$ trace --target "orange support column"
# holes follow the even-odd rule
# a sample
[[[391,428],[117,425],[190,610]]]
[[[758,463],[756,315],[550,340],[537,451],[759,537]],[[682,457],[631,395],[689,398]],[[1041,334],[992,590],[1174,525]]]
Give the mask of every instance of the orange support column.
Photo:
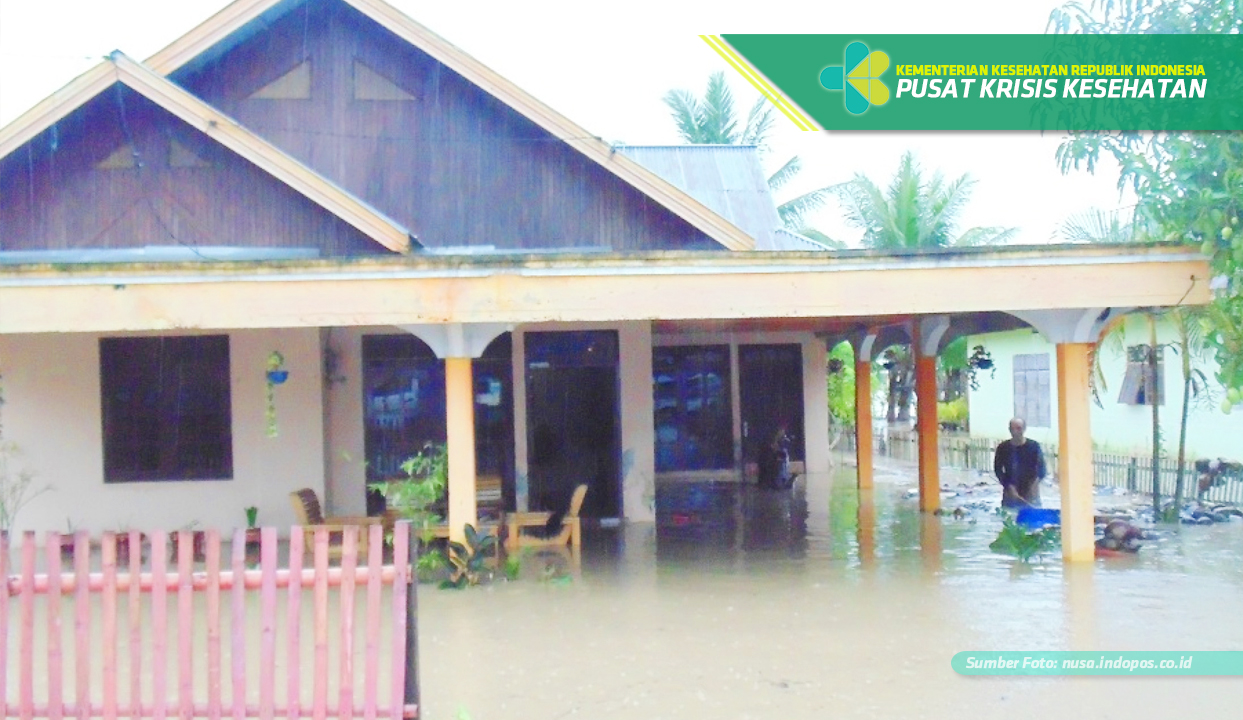
[[[920,508],[921,512],[933,512],[940,508],[940,498],[937,399],[937,386],[936,357],[919,356],[916,361],[917,427],[918,436]]]
[[[873,487],[874,465],[871,372],[871,363],[866,361],[857,361],[855,367],[855,412],[856,428],[857,488],[868,489]]]
[[[476,500],[476,473],[473,382],[471,357],[446,357],[445,361],[447,443],[449,476],[448,481],[448,518],[450,539],[457,542],[464,541],[464,525],[478,526]]]
[[[1090,425],[1090,372],[1089,353],[1091,345],[1087,343],[1062,343],[1057,345],[1058,409],[1059,425],[1059,454],[1058,471],[1060,483],[1062,546],[1064,561],[1091,561],[1094,557],[1094,517],[1092,443]]]
[[[858,499],[856,535],[860,565],[865,568],[871,566],[875,558],[875,535],[876,513],[872,489],[860,489]]]

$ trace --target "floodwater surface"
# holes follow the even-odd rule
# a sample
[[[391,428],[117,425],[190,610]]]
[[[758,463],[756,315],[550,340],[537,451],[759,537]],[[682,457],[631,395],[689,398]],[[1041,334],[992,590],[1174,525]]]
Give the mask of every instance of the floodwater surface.
[[[766,491],[730,483],[670,483],[657,489],[657,523],[587,529],[581,571],[567,582],[546,577],[564,558],[543,555],[525,558],[520,578],[455,592],[421,586],[419,623],[423,717],[438,720],[593,718],[1113,718],[1234,717],[1243,709],[1243,678],[958,676],[950,667],[951,656],[964,650],[1163,650],[1188,652],[1243,649],[1243,522],[1181,527],[1147,542],[1138,555],[1065,568],[1058,554],[1028,565],[987,550],[1001,526],[995,486],[982,476],[962,473],[947,478],[946,508],[968,507],[966,518],[918,513],[913,468],[878,466],[876,489],[859,496],[851,467],[831,476],[801,478],[793,491]],[[1123,505],[1131,499],[1101,495],[1097,507]],[[1046,505],[1056,505],[1056,487],[1044,487]]]

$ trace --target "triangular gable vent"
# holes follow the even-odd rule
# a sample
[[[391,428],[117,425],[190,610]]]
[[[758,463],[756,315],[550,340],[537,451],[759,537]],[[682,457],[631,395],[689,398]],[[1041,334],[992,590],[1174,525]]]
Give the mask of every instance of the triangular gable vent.
[[[212,167],[212,163],[204,159],[193,150],[175,139],[170,140],[169,155],[169,166],[176,168],[199,168]]]
[[[404,14],[384,0],[336,0],[347,5],[513,109],[664,207],[731,250],[755,250],[754,238],[638,163],[618,153],[607,143],[553,110]],[[235,0],[228,7],[150,58],[148,65],[156,74],[170,75],[254,21],[267,24],[300,4],[286,0]]]
[[[114,150],[111,154],[96,165],[97,169],[107,170],[132,168],[136,166],[136,154],[132,145],[126,143]]]
[[[264,86],[249,96],[249,99],[263,99],[286,100],[311,99],[311,61],[305,61],[283,75]]]
[[[405,101],[414,100],[415,96],[403,89],[387,78],[383,76],[360,61],[355,60],[353,64],[354,83],[353,88],[355,100],[385,101]]]
[[[407,229],[329,181],[180,87],[117,51],[110,54],[107,59],[0,130],[0,160],[4,159],[51,126],[119,82],[283,183],[389,249],[397,252],[408,253],[415,239]],[[141,161],[127,145],[129,161],[141,167]],[[115,150],[104,162],[121,162]]]

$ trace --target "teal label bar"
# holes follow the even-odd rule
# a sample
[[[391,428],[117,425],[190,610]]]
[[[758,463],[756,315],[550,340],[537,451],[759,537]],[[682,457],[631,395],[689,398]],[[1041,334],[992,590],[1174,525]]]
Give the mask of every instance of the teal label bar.
[[[1243,676],[1243,651],[1040,651],[966,651],[955,654],[951,661],[952,670],[962,675],[1166,675],[1189,676]]]
[[[1243,35],[784,35],[724,34],[723,40],[825,130],[1233,131],[1243,129]]]

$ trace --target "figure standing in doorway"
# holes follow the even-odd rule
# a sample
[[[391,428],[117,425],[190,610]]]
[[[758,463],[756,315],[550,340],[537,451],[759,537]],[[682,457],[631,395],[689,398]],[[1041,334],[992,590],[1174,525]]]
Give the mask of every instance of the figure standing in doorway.
[[[1026,424],[1022,418],[1013,418],[1009,424],[1010,440],[1002,442],[996,449],[994,461],[994,471],[1003,488],[1002,505],[1009,508],[1040,507],[1039,482],[1046,476],[1046,467],[1041,448],[1037,442],[1025,437]]]
[[[793,484],[795,477],[790,468],[790,448],[792,441],[788,432],[788,426],[787,422],[781,422],[769,445],[762,448],[758,459],[759,481],[761,486],[773,489],[789,489]]]

